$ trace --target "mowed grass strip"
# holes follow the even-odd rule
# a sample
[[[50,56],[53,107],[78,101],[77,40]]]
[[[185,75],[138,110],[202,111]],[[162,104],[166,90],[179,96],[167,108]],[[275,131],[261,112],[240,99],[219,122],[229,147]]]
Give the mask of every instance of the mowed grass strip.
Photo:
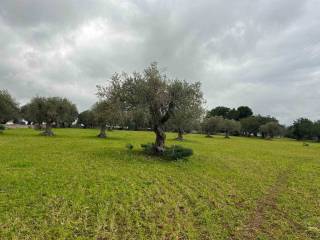
[[[247,239],[320,239],[320,144],[312,143],[306,148],[301,142],[283,139],[270,141],[251,138],[233,137],[229,140],[219,136],[209,139],[201,135],[189,134],[183,143],[177,143],[194,149],[194,155],[187,160],[172,162],[146,156],[141,153],[140,144],[154,141],[153,132],[111,131],[108,139],[96,139],[97,130],[71,129],[55,129],[56,136],[50,138],[39,136],[37,131],[30,129],[6,130],[0,137],[0,239]],[[177,135],[168,133],[167,138],[167,145],[178,144],[173,140]],[[134,147],[133,151],[129,151],[124,147],[130,142]]]

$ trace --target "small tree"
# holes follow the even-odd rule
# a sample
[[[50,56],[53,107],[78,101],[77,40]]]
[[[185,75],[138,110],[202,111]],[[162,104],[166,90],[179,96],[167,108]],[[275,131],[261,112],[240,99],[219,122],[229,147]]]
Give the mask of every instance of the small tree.
[[[221,130],[222,125],[224,118],[220,116],[215,116],[217,117],[213,117],[205,118],[202,123],[202,129],[204,133],[205,133],[207,137],[212,137],[212,135]]]
[[[65,120],[65,116],[66,102],[70,103],[72,105],[68,100],[58,97],[47,97],[49,98],[41,97],[34,97],[31,101],[26,107],[28,114],[28,118],[40,126],[44,122],[47,124],[43,133],[42,131],[42,135],[47,136],[53,136],[54,134],[52,130],[52,126],[62,120]]]
[[[121,112],[118,104],[109,100],[105,100],[97,102],[94,106],[93,105],[92,112],[93,112],[95,121],[100,128],[100,132],[97,136],[97,137],[102,138],[106,138],[107,136],[106,132],[107,128],[107,125],[111,128],[121,121]]]
[[[43,122],[45,122],[46,102],[46,98],[42,97],[35,97],[31,99],[30,103],[27,104],[23,106],[23,111],[24,111],[23,115],[25,119],[29,122],[29,121],[36,125],[37,128],[40,129]]]
[[[259,132],[259,128],[261,124],[258,118],[254,116],[249,116],[251,117],[244,118],[240,120],[242,129],[241,132],[242,130],[243,135],[247,136],[251,136],[251,134],[257,136],[258,132]]]
[[[269,138],[271,139],[275,137],[275,136],[279,136],[283,133],[284,129],[278,122],[269,122],[260,126],[260,131],[263,138]]]
[[[184,81],[176,81],[171,85],[172,91],[180,94],[179,99],[176,103],[176,109],[172,117],[168,122],[168,124],[171,124],[176,131],[177,129],[178,135],[176,140],[182,141],[185,130],[191,130],[193,126],[195,126],[198,121],[199,123],[204,111],[202,107],[203,101],[203,95],[201,91],[199,82],[193,83],[195,84],[190,84]]]
[[[7,121],[17,119],[19,115],[19,109],[18,104],[14,99],[9,93],[7,90],[0,90],[0,124],[2,123],[6,123]]]
[[[229,136],[230,134],[239,133],[241,129],[241,125],[240,122],[234,120],[224,119],[221,123],[221,129],[225,134],[225,138],[229,138]]]
[[[57,105],[57,110],[58,118],[56,124],[60,127],[71,127],[72,123],[76,120],[78,115],[78,111],[76,105],[72,103],[72,102],[65,98],[60,98],[56,100],[58,101]]]
[[[44,132],[43,131],[42,135],[47,136],[53,136],[54,134],[52,130],[52,124],[58,121],[58,110],[60,102],[58,97],[51,97],[53,98],[48,98],[44,99],[44,103],[43,115],[44,123],[45,121],[46,125]]]

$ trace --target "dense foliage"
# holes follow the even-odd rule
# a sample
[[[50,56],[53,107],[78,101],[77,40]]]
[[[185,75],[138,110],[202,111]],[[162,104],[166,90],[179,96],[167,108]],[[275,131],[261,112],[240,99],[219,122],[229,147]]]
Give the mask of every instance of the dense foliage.
[[[23,107],[23,114],[26,119],[40,126],[44,123],[46,126],[44,131],[42,134],[46,136],[50,136],[54,135],[52,131],[52,126],[54,125],[59,127],[63,127],[67,126],[70,127],[72,123],[76,120],[78,114],[76,106],[67,99],[58,97],[47,97],[49,98],[41,97],[34,97],[28,104]]]
[[[252,116],[253,114],[253,112],[251,108],[247,106],[239,106],[237,109],[233,108],[232,109],[224,106],[218,106],[209,111],[208,110],[207,117],[220,116],[226,119],[240,120],[240,119]]]
[[[19,116],[19,108],[18,104],[14,99],[9,93],[7,90],[0,90],[0,124],[2,123],[6,123],[7,121],[17,119]]]

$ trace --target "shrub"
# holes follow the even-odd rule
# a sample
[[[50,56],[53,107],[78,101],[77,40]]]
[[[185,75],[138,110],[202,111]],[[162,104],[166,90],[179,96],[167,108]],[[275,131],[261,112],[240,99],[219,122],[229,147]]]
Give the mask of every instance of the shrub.
[[[165,151],[161,154],[155,152],[155,148],[154,144],[150,143],[148,144],[142,144],[141,147],[142,147],[144,152],[149,155],[159,155],[169,160],[176,160],[185,158],[190,156],[193,155],[193,151],[192,149],[183,147],[178,145],[174,145],[169,147],[165,147]]]
[[[193,150],[189,148],[185,148],[181,146],[177,145],[173,145],[173,146],[166,148],[165,149],[164,156],[169,159],[176,160],[185,158],[190,156],[193,155]]]
[[[1,124],[0,125],[0,132],[4,131],[5,130],[5,126]]]
[[[141,148],[142,147],[144,152],[149,155],[153,155],[155,154],[154,149],[154,144],[150,143],[146,144],[141,144]]]

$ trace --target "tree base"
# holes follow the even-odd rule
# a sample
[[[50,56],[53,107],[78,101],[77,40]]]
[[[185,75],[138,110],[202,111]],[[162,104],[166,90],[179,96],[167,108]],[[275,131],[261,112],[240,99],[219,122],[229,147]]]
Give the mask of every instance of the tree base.
[[[98,138],[102,138],[103,139],[107,138],[107,135],[103,133],[101,133],[97,135]]]
[[[184,141],[184,138],[180,137],[175,138],[176,141]]]
[[[209,138],[213,138],[213,136],[211,135],[207,135],[204,137]]]
[[[165,148],[163,147],[158,146],[154,146],[153,151],[155,155],[163,155],[164,151],[165,153]]]
[[[51,131],[45,131],[39,134],[43,136],[49,136],[47,137],[54,136],[54,133]]]

